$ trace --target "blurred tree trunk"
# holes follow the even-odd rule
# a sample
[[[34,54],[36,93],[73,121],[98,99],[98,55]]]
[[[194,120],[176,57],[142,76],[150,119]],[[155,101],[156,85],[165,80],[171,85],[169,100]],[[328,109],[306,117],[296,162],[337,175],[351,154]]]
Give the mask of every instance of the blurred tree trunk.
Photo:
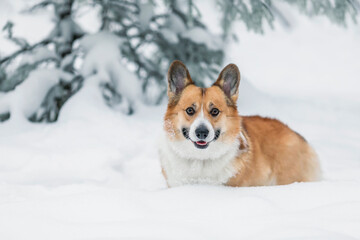
[[[81,88],[83,80],[82,76],[77,74],[74,68],[74,61],[76,56],[73,52],[73,45],[75,40],[83,36],[85,34],[82,30],[75,22],[72,17],[73,7],[74,0],[60,0],[54,4],[54,11],[57,21],[55,26],[48,38],[54,43],[56,52],[60,59],[58,67],[66,73],[60,79],[59,83],[50,89],[41,106],[29,119],[34,122],[39,122],[43,121],[52,122],[56,121],[58,117],[60,109],[67,100]]]

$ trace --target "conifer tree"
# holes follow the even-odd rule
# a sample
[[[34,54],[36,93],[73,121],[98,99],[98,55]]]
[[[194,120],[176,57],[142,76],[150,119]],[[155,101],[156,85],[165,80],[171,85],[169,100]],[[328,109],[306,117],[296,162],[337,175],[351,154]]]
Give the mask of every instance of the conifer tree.
[[[92,7],[100,10],[99,15],[100,27],[98,34],[120,39],[119,46],[115,46],[114,51],[118,51],[115,68],[120,68],[124,71],[132,71],[132,75],[126,80],[126,84],[137,86],[135,82],[140,80],[139,88],[146,104],[159,104],[166,95],[166,74],[169,64],[174,60],[181,60],[188,66],[196,85],[203,86],[209,85],[209,81],[214,79],[223,63],[224,55],[223,48],[229,36],[235,36],[231,25],[238,21],[246,25],[248,30],[263,34],[265,25],[273,26],[275,21],[279,21],[290,27],[289,22],[277,8],[274,0],[237,0],[217,1],[217,5],[222,16],[219,20],[223,30],[222,36],[217,36],[212,33],[203,21],[198,5],[202,1],[188,0],[163,0],[159,1],[121,0],[42,0],[28,11],[33,13],[39,9],[46,9],[53,12],[56,20],[54,28],[46,38],[34,44],[30,44],[27,40],[13,34],[14,24],[9,21],[2,29],[7,38],[18,46],[18,50],[8,56],[0,56],[0,122],[5,121],[11,117],[11,113],[2,102],[2,97],[16,91],[16,87],[22,84],[34,70],[46,68],[61,72],[57,83],[49,88],[40,106],[27,118],[32,121],[37,122],[45,121],[50,122],[56,121],[65,102],[75,94],[86,83],[87,77],[74,66],[75,60],[81,58],[79,44],[75,44],[77,40],[89,36],[79,27],[73,13],[83,7]],[[297,8],[302,13],[310,17],[323,16],[329,18],[331,22],[346,27],[349,19],[356,23],[360,6],[358,0],[280,0],[284,3]],[[99,89],[102,93],[105,102],[108,106],[130,115],[136,110],[132,101],[126,97],[126,90],[119,88],[119,75],[110,72],[105,74],[109,79],[101,84]],[[31,61],[23,60],[31,57]]]

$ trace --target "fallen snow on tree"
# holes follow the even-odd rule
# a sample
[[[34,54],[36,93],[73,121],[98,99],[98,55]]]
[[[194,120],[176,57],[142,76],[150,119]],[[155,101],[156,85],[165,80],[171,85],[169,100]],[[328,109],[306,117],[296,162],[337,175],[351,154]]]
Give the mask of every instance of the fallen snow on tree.
[[[155,15],[154,14],[153,4],[149,1],[150,2],[140,3],[139,6],[140,10],[139,17],[139,21],[142,29],[144,30],[148,28],[149,28],[151,18]]]
[[[84,50],[85,54],[81,71],[82,75],[87,78],[93,75],[100,79],[100,83],[107,83],[111,85],[116,92],[122,94],[120,95],[125,98],[122,101],[127,104],[134,104],[140,97],[140,93],[141,89],[140,82],[135,74],[129,71],[123,64],[120,49],[122,42],[120,38],[113,34],[105,32],[100,32],[100,33],[89,35],[83,38],[80,43],[81,48]],[[87,80],[85,78],[85,85]]]
[[[166,28],[162,29],[161,28],[160,32],[165,39],[169,42],[173,44],[179,43],[178,42],[179,40],[177,34],[174,32]]]
[[[210,49],[214,50],[218,50],[222,49],[222,46],[220,37],[214,36],[204,29],[199,27],[195,27],[191,29],[183,32],[181,35],[182,37],[190,39],[195,42],[200,44],[204,44]]]
[[[31,52],[23,55],[22,59],[21,60],[20,65],[27,64],[34,64],[37,62],[45,61],[49,59],[58,59],[58,57],[54,51],[50,50],[46,47],[42,46],[43,47],[38,47],[36,48]]]
[[[40,106],[44,98],[48,92],[51,87],[55,85],[59,81],[59,77],[62,76],[62,72],[58,70],[50,69],[38,69],[31,72],[27,79],[14,90],[10,92],[3,94],[0,98],[0,113],[10,112],[11,116],[11,122],[15,119],[20,120],[24,120],[36,111]]]

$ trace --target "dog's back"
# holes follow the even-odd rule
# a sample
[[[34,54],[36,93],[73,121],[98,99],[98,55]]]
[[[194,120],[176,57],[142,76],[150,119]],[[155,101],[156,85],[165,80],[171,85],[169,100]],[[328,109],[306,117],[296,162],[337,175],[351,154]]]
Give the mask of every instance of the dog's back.
[[[236,167],[240,170],[236,175],[229,180],[227,184],[231,186],[245,186],[268,185],[278,185],[287,184],[295,182],[301,182],[314,181],[320,179],[320,168],[316,153],[303,137],[278,120],[269,118],[265,118],[257,116],[250,116],[248,117],[242,117],[242,124],[247,136],[248,146],[248,152],[239,156],[235,162]]]

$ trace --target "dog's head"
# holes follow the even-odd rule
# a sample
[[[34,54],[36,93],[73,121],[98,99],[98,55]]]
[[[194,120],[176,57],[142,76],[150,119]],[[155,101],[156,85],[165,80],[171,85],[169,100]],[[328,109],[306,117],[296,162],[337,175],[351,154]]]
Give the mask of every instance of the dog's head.
[[[236,65],[230,64],[222,70],[216,82],[210,88],[202,88],[198,87],[194,84],[186,67],[181,61],[174,61],[171,65],[168,72],[168,93],[169,101],[167,111],[165,117],[165,123],[164,127],[173,149],[183,156],[189,158],[211,158],[223,153],[227,148],[227,146],[233,145],[237,140],[240,130],[240,123],[241,119],[237,111],[236,103],[238,96],[238,89],[240,81],[240,73]]]

